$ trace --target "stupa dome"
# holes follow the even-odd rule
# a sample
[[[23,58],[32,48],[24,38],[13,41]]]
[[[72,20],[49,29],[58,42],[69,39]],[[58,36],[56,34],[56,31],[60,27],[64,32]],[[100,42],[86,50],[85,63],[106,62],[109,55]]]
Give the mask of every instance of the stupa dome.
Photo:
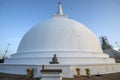
[[[25,35],[21,41],[21,42],[18,49],[17,53],[31,52],[35,52],[54,51],[74,51],[91,52],[102,52],[99,42],[93,33],[86,27],[82,24],[74,20],[68,18],[64,16],[58,15],[56,16],[54,16],[50,19],[44,22],[37,25],[28,31]]]

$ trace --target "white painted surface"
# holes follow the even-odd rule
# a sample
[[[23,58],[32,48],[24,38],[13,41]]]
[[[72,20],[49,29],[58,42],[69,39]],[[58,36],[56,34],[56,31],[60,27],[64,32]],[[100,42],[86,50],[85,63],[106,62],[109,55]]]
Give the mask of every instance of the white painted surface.
[[[56,72],[41,72],[41,80],[62,80],[62,73]]]
[[[90,64],[88,65],[45,65],[45,69],[62,69],[62,77],[66,77],[70,78],[68,77],[73,77],[73,75],[76,75],[76,70],[74,69],[79,68],[80,68],[80,71],[81,75],[86,75],[85,72],[86,74],[85,70],[86,68],[90,68],[90,72],[92,76],[93,75],[98,74],[99,71],[99,74],[103,74],[114,73],[120,72],[120,64]],[[34,74],[36,78],[37,77],[41,77],[41,73],[40,72],[42,65],[24,65],[20,64],[22,65],[8,64],[0,64],[0,72],[15,74],[22,74],[26,75],[26,69],[29,68],[34,68],[35,70]]]
[[[100,45],[94,34],[87,28],[85,26],[78,22],[67,18],[66,17],[56,16],[42,23],[37,25],[30,30],[26,33],[21,41],[21,42],[18,48],[17,53],[32,52],[51,51],[76,51],[93,52],[102,52]]]
[[[108,64],[115,63],[115,60],[112,58],[90,58],[82,57],[84,58],[74,57],[67,57],[63,58],[65,57],[60,57],[59,59],[58,57],[59,64],[66,64],[70,65],[71,63],[71,65],[76,64]],[[23,64],[28,64],[37,65],[42,64],[40,65],[44,64],[49,65],[52,60],[52,56],[51,58],[49,57],[45,57],[37,58],[39,57],[35,57],[33,58],[20,58],[14,59],[16,58],[7,59],[5,63],[6,64],[18,64],[16,63]]]

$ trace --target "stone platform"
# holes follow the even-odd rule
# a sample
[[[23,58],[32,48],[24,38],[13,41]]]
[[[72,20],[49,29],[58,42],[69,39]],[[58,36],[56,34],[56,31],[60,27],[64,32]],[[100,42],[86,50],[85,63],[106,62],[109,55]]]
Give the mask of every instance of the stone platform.
[[[118,73],[104,74],[103,74],[99,76],[93,75],[89,78],[85,76],[81,76],[81,77],[77,79],[71,78],[62,78],[62,80],[119,80],[120,78],[120,72]],[[25,75],[20,75],[10,74],[0,73],[0,80],[40,80],[40,78],[37,78],[27,79]]]
[[[62,77],[71,78],[73,78],[73,75],[76,75],[76,68],[80,68],[80,74],[82,75],[86,75],[86,73],[85,69],[87,68],[91,69],[90,70],[91,75],[103,74],[114,73],[120,72],[120,63],[115,64],[117,63],[113,64],[98,64],[82,65],[62,65],[56,64],[44,65],[44,68],[47,69],[61,69],[62,71]],[[41,75],[40,70],[42,70],[42,65],[23,65],[25,64],[21,65],[23,64],[16,65],[18,64],[13,65],[15,64],[0,64],[0,72],[14,74],[19,74],[26,75],[26,69],[29,68],[34,68],[34,77],[40,77]]]

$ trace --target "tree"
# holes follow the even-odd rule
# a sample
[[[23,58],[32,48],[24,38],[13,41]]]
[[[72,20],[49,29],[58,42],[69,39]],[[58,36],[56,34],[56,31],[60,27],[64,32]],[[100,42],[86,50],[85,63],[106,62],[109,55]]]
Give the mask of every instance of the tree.
[[[104,36],[100,37],[100,39],[101,45],[103,50],[108,49],[113,49],[111,45],[109,43],[106,36]]]

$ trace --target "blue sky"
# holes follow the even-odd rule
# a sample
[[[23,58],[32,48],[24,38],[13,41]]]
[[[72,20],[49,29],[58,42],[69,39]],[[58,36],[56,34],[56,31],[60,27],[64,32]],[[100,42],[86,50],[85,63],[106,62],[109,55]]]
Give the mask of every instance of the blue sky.
[[[11,44],[9,47],[7,55],[9,55],[15,53],[16,53],[16,51],[20,41],[26,32],[31,28],[37,24],[42,22],[51,17],[51,15],[56,13],[57,11],[58,2],[60,1],[62,4],[63,9],[64,13],[68,15],[69,17],[70,18],[80,22],[86,26],[91,30],[94,32],[98,39],[101,36],[107,36],[108,39],[110,44],[111,44],[115,47],[116,47],[115,42],[117,41],[119,45],[120,43],[120,36],[119,38],[120,30],[120,0],[0,0],[0,55],[1,57],[4,53],[6,48],[9,43]]]

